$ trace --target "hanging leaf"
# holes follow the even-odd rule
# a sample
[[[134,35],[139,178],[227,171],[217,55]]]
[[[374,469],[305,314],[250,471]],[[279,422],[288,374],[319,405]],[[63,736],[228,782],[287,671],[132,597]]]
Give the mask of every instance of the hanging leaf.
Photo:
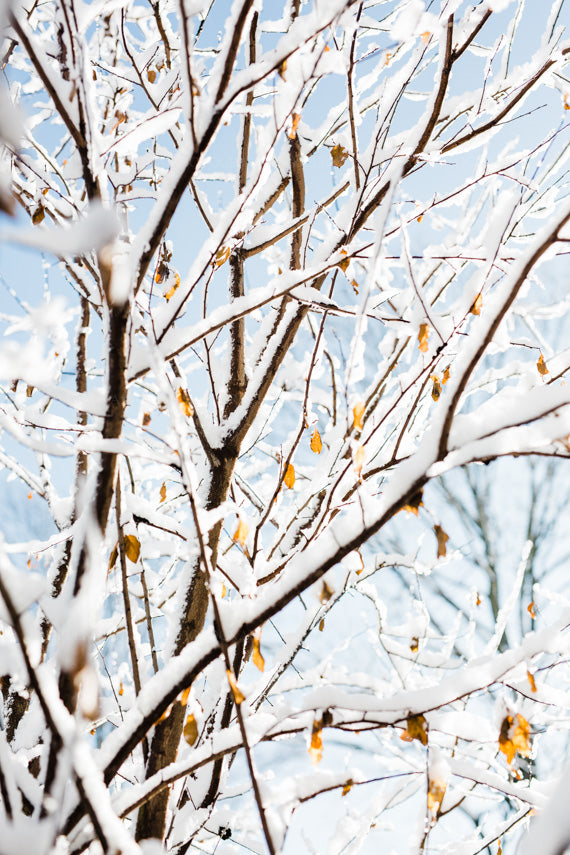
[[[322,719],[315,719],[312,726],[312,729],[310,745],[308,751],[312,764],[315,766],[319,764],[322,758],[323,749],[322,736]]]
[[[325,620],[326,619],[322,618],[319,623],[319,624],[318,628],[320,632],[324,631],[325,624]]]
[[[294,140],[297,135],[297,129],[301,119],[301,115],[297,113],[292,113],[292,121],[291,128],[288,133],[289,139]]]
[[[185,707],[187,705],[191,690],[191,686],[188,686],[187,688],[183,690],[180,696],[180,704]]]
[[[431,395],[433,400],[437,402],[440,397],[442,389],[441,383],[437,375],[431,375],[431,377],[433,384]]]
[[[121,681],[119,687],[118,694],[119,696],[123,696],[124,692],[124,686],[123,681]]]
[[[190,746],[194,745],[198,737],[198,727],[194,714],[189,714],[186,719],[183,730],[183,735],[185,740]]]
[[[229,246],[222,246],[216,251],[215,258],[213,264],[214,268],[217,269],[223,265],[226,262],[230,255],[231,250]]]
[[[344,257],[337,265],[343,272],[346,272],[350,263],[350,259],[348,257]],[[348,253],[346,249],[341,249],[340,252],[341,256],[348,256]]]
[[[151,422],[151,418],[150,413],[146,412],[143,415],[142,421],[142,425],[144,426],[148,426]]]
[[[32,214],[32,225],[38,225],[43,221],[45,217],[45,209],[42,203],[40,202]]]
[[[426,746],[428,742],[428,727],[426,719],[421,713],[417,715],[409,716],[407,719],[407,726],[400,738],[404,741],[410,742],[414,740],[420,741],[422,745]]]
[[[429,324],[425,323],[420,324],[418,335],[419,350],[424,353],[428,351]]]
[[[287,467],[284,478],[284,482],[285,486],[289,489],[293,489],[295,482],[295,470],[292,464],[288,464]]]
[[[285,59],[279,64],[278,69],[278,73],[281,79],[285,81],[286,78],[285,75],[287,68],[287,60]]]
[[[521,714],[515,714],[514,716],[508,715],[504,718],[501,726],[499,738],[499,748],[501,752],[505,754],[508,763],[511,765],[517,752],[522,757],[530,757],[532,748],[530,738],[530,726],[527,720]]]
[[[254,635],[253,639],[252,660],[253,664],[262,672],[264,671],[265,661],[260,649],[260,641],[261,633],[259,632]]]
[[[223,600],[227,594],[227,589],[224,583],[222,585],[221,597]]]
[[[116,544],[113,549],[110,556],[108,566],[108,571],[112,570],[116,562],[118,555],[118,544]]]
[[[425,44],[429,41],[431,34],[429,31],[426,31],[421,34],[421,39],[424,44]]]
[[[174,272],[173,277],[173,282],[170,288],[166,292],[164,296],[168,302],[174,294],[178,288],[180,284],[180,276],[178,272]]]
[[[167,493],[166,486],[165,482],[163,482],[160,488],[159,494],[160,496],[160,501],[161,503],[165,501]]]
[[[527,672],[527,678],[530,686],[533,693],[537,693],[537,688],[534,676],[533,675],[528,669]]]
[[[358,446],[353,453],[353,457],[354,469],[360,480],[362,480],[361,475],[362,470],[366,457],[366,453],[365,449],[363,445],[358,445]]]
[[[537,368],[540,375],[543,376],[549,373],[549,371],[545,362],[542,351],[539,358],[537,362]]]
[[[137,563],[139,559],[141,546],[137,536],[128,534],[124,537],[125,553],[126,557],[133,563]]]
[[[527,606],[527,610],[532,620],[535,620],[536,618],[535,605],[534,601]]]
[[[249,529],[247,524],[240,516],[238,526],[233,536],[233,541],[238,543],[243,548],[245,544]]]
[[[329,601],[332,597],[334,593],[334,589],[329,586],[325,580],[323,580],[321,589],[319,593],[319,601],[323,604]]]
[[[470,313],[474,315],[478,316],[480,315],[483,301],[482,300],[482,293],[480,292],[476,297],[470,309]]]
[[[423,506],[423,492],[424,491],[420,490],[412,496],[407,504],[404,504],[400,510],[404,510],[415,515],[415,516],[419,516],[419,508]]]
[[[343,787],[341,795],[342,795],[342,797],[346,796],[350,791],[352,789],[354,782],[352,778],[349,778],[345,783]]]
[[[147,78],[148,80],[151,84],[155,82],[156,78],[157,75],[155,70],[154,69],[149,67],[147,71]]]
[[[349,155],[348,151],[340,144],[337,144],[331,148],[331,154],[333,166],[339,168],[344,164],[347,159]]]
[[[358,402],[353,408],[353,429],[359,432],[363,431],[363,418],[365,411],[365,404],[362,402]]]
[[[448,381],[450,377],[450,366],[446,367],[443,373],[442,380],[442,385],[445,385]]]
[[[446,545],[449,538],[447,534],[439,524],[434,525],[434,530],[437,540],[437,558],[446,557]]]
[[[322,442],[321,437],[317,428],[315,427],[313,434],[311,435],[310,446],[311,451],[317,454],[320,454],[322,450]]]
[[[429,780],[427,796],[427,807],[434,820],[437,818],[446,790],[447,782],[443,780],[435,778]]]
[[[410,651],[415,654],[419,651],[419,638],[415,635],[411,640],[410,647]]]
[[[176,394],[177,400],[180,408],[183,413],[186,417],[191,418],[194,414],[194,409],[190,400],[189,394],[187,390],[182,388],[183,387],[178,387]]]
[[[245,698],[244,694],[240,690],[236,679],[233,673],[229,670],[226,670],[227,677],[236,705],[239,705],[244,702]]]

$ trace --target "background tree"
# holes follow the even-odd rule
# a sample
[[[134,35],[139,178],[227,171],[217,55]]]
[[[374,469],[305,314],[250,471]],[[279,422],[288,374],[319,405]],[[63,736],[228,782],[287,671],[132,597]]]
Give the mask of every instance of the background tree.
[[[33,839],[37,852],[136,852],[154,837],[169,851],[373,851],[390,845],[479,853],[499,840],[513,846],[522,821],[545,802],[539,779],[553,775],[567,736],[566,646],[570,612],[558,571],[565,558],[559,507],[569,448],[568,351],[559,346],[569,308],[558,261],[569,235],[565,0],[538,15],[521,3],[403,2],[198,2],[79,5],[75,0],[6,6],[3,57],[6,100],[0,197],[5,242],[39,250],[40,265],[8,247],[0,368],[3,384],[1,461],[9,500],[20,511],[17,526],[5,525],[1,559],[3,728],[0,732],[0,801],[6,853]]]

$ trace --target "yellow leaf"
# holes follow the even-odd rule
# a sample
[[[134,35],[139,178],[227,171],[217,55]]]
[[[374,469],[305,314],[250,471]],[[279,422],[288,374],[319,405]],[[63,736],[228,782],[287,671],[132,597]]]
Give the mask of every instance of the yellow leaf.
[[[249,530],[247,523],[240,517],[239,520],[238,526],[233,536],[233,541],[239,543],[240,546],[244,547]]]
[[[156,79],[156,72],[154,69],[150,68],[147,71],[147,78],[150,83],[154,83]]]
[[[131,534],[124,536],[125,553],[126,557],[133,563],[137,563],[140,555],[140,542],[136,536]]]
[[[325,623],[325,621],[323,617],[319,623],[319,627],[318,628],[320,632],[324,631]]]
[[[498,840],[498,844],[497,855],[502,855],[503,850],[502,849],[502,845],[500,837]]]
[[[118,554],[118,544],[116,544],[113,549],[110,556],[108,566],[108,571],[110,571],[114,566],[116,562]]]
[[[499,749],[505,755],[510,766],[517,752],[521,756],[526,757],[530,756],[532,748],[530,740],[530,726],[527,720],[521,714],[515,714],[514,716],[508,715],[503,720],[500,731],[499,740]]]
[[[423,219],[423,215],[419,215],[417,218],[417,222],[420,223],[421,223]]]
[[[297,129],[301,119],[301,115],[297,113],[293,113],[292,117],[292,121],[291,128],[288,133],[289,139],[294,140],[297,135]]]
[[[346,257],[339,262],[337,266],[345,273],[350,263],[350,258]],[[346,249],[341,249],[339,253],[343,256],[347,256],[348,254]]]
[[[342,791],[342,797],[346,796],[350,791],[351,790],[354,783],[352,778],[349,778],[344,785]]]
[[[322,736],[322,719],[315,719],[313,723],[310,744],[308,751],[311,761],[314,766],[318,765],[322,758],[323,749]]]
[[[535,608],[535,604],[534,601],[528,605],[527,610],[530,615],[532,620],[535,620],[536,616]]]
[[[365,404],[362,402],[358,402],[353,408],[353,429],[360,432],[363,430],[363,418],[365,411]]]
[[[386,54],[385,63],[386,67],[389,63],[391,58],[391,52],[387,52]]]
[[[537,369],[541,376],[543,376],[549,373],[549,371],[545,362],[542,352],[541,351],[539,359],[537,362]]]
[[[427,803],[428,811],[435,820],[438,816],[441,804],[446,791],[447,783],[439,779],[435,778],[429,780],[427,798]]]
[[[359,284],[354,278],[350,283],[353,288],[355,292],[355,294],[358,294],[359,292]]]
[[[176,395],[179,406],[184,415],[190,418],[194,415],[194,409],[190,400],[189,394],[187,390],[182,388],[183,387],[178,387]]]
[[[442,389],[441,383],[437,375],[431,375],[431,377],[433,384],[431,395],[434,401],[438,401],[440,397]]]
[[[285,486],[289,489],[293,489],[295,482],[295,472],[294,468],[292,464],[288,464],[287,467],[284,478],[284,482]]]
[[[449,538],[447,534],[439,524],[434,525],[434,530],[437,540],[437,558],[446,557],[446,545]]]
[[[181,705],[185,707],[187,704],[188,700],[191,690],[191,686],[189,686],[185,689],[184,689],[180,696],[180,701]]]
[[[470,313],[477,316],[480,315],[482,306],[482,293],[479,293],[476,297],[470,309]]]
[[[329,586],[324,579],[322,585],[319,595],[319,601],[323,604],[329,601],[332,597],[335,591]]]
[[[229,246],[222,246],[217,250],[213,264],[215,269],[219,268],[226,262],[230,255],[231,250]]]
[[[421,39],[424,44],[428,42],[430,38],[431,33],[428,31],[426,31],[421,34]]]
[[[165,292],[165,298],[168,302],[174,294],[178,288],[180,284],[180,277],[177,271],[174,274],[174,281],[170,288]]]
[[[239,688],[237,681],[233,673],[229,670],[226,670],[227,678],[236,704],[239,705],[246,699],[244,695]]]
[[[421,352],[427,352],[428,350],[429,324],[423,322],[420,326],[418,336],[419,348]]]
[[[535,679],[532,673],[528,670],[527,671],[527,678],[531,688],[531,689],[534,694],[537,690]]]
[[[158,265],[155,275],[154,280],[157,284],[161,284],[165,278],[168,274],[169,270],[167,263],[163,260],[161,260]]]
[[[151,422],[151,418],[150,413],[146,412],[143,415],[142,421],[142,425],[144,426],[148,426]]]
[[[45,209],[42,203],[40,202],[32,214],[32,225],[38,225],[43,221],[45,217]]]
[[[170,716],[172,709],[172,704],[170,704],[164,711],[157,721],[156,720],[155,725],[158,724],[166,719]]]
[[[198,728],[196,720],[193,714],[189,714],[186,719],[183,730],[183,735],[185,740],[190,746],[194,745],[198,737]]]
[[[344,164],[347,159],[349,155],[348,151],[340,144],[337,144],[331,148],[331,154],[333,166],[339,168]]]
[[[160,501],[161,503],[165,501],[167,493],[166,486],[165,482],[163,482],[160,488],[159,494],[160,496]]]
[[[448,381],[450,377],[450,370],[449,366],[445,368],[442,378],[442,385],[445,385]]]
[[[224,583],[223,582],[222,587],[221,598],[225,598],[225,597],[227,594],[227,589]]]
[[[317,428],[316,427],[312,435],[311,434],[310,447],[311,451],[317,454],[320,454],[322,450],[322,442],[321,437]]]
[[[365,449],[363,445],[359,445],[353,453],[353,461],[355,472],[361,480],[361,474],[362,470],[366,457],[366,453]]]
[[[278,67],[278,73],[281,79],[285,81],[285,74],[287,67],[287,61],[286,59],[282,61]]]
[[[260,633],[256,633],[253,638],[253,642],[252,659],[253,664],[262,672],[264,671],[265,661],[260,649]]]
[[[407,719],[407,726],[400,738],[405,741],[411,741],[416,740],[420,741],[422,745],[426,746],[428,742],[428,737],[427,733],[428,727],[426,719],[421,713],[417,715],[409,716]]]
[[[118,694],[120,696],[122,696],[124,693],[124,685],[122,680],[120,683]]]

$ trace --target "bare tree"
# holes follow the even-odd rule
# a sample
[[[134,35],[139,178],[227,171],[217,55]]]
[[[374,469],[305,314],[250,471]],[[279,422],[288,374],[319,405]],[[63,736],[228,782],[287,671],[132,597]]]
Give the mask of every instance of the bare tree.
[[[149,837],[176,853],[245,848],[274,853],[306,846],[343,854],[378,845],[385,814],[416,811],[411,845],[418,851],[455,841],[481,852],[544,803],[534,762],[538,744],[565,744],[565,652],[570,611],[557,574],[543,569],[541,549],[560,567],[564,556],[553,484],[570,451],[569,353],[560,334],[570,307],[559,273],[569,234],[565,0],[535,19],[522,0],[477,3],[361,0],[181,2],[81,5],[68,0],[7,5],[2,52],[6,102],[0,189],[4,240],[43,254],[43,274],[17,285],[15,264],[6,265],[0,458],[13,502],[43,517],[40,536],[5,533],[0,568],[3,632],[3,728],[0,732],[0,810],[10,853],[32,834],[38,852],[137,852]],[[516,561],[506,564],[496,546],[514,519],[525,524]],[[509,514],[516,476],[490,478],[491,473],[524,471],[524,512]],[[312,811],[316,799],[345,818],[324,830]],[[543,462],[506,464],[480,465],[512,456]]]

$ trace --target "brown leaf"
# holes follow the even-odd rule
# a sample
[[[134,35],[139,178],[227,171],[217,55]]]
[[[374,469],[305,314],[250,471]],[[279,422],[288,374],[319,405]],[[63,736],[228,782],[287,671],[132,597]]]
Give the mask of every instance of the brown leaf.
[[[442,385],[445,385],[448,381],[450,377],[450,366],[446,367],[443,373],[442,380]]]
[[[343,787],[341,795],[342,795],[342,797],[346,796],[350,791],[352,789],[354,782],[352,778],[349,778],[345,783]]]
[[[311,761],[314,766],[318,765],[322,758],[323,749],[322,736],[322,719],[315,719],[312,726],[312,729],[310,745],[308,751]]]
[[[415,516],[419,516],[419,508],[423,506],[423,492],[424,491],[420,490],[412,496],[407,504],[404,504],[400,510],[404,510],[415,515]]]
[[[434,525],[434,530],[437,540],[437,558],[446,557],[446,545],[449,538],[447,534],[439,524]]]
[[[183,413],[186,417],[191,418],[194,414],[194,409],[190,400],[189,394],[187,390],[182,388],[183,387],[178,387],[176,394],[177,400],[180,408]]]
[[[233,536],[233,541],[239,543],[240,546],[244,547],[249,530],[247,523],[240,517],[239,520],[238,526]]]
[[[142,425],[144,426],[148,426],[150,424],[151,420],[151,416],[149,412],[145,412],[143,415],[142,421]]]
[[[433,384],[431,395],[433,400],[437,402],[441,395],[442,388],[440,380],[437,375],[431,375],[431,377]]]
[[[362,402],[358,402],[353,408],[353,429],[360,432],[363,430],[363,418],[365,411],[365,404]]]
[[[134,535],[129,534],[124,536],[125,553],[126,557],[133,563],[137,563],[139,559],[141,546],[138,538]]]
[[[288,464],[283,481],[285,485],[288,489],[293,489],[295,482],[295,470],[292,464]]]
[[[476,297],[470,309],[470,313],[477,316],[480,315],[482,306],[482,293],[480,292]]]
[[[30,398],[33,395],[34,387],[30,385],[27,385],[26,390],[26,397]]]
[[[549,371],[545,362],[542,352],[541,351],[539,359],[537,362],[537,369],[541,376],[543,376],[549,373]]]
[[[291,128],[288,133],[289,139],[294,140],[297,135],[297,129],[301,119],[301,115],[297,113],[292,113],[292,121]]]
[[[152,68],[148,68],[147,73],[147,78],[148,80],[151,84],[155,82],[156,78],[156,71]]]
[[[353,461],[355,472],[362,481],[361,474],[362,470],[366,457],[366,453],[365,449],[363,445],[359,445],[353,452]]]
[[[319,623],[319,627],[318,628],[320,632],[324,631],[325,624],[325,620],[326,619],[322,618]]]
[[[45,209],[42,203],[40,202],[32,214],[32,225],[38,225],[43,221],[45,217]]]
[[[334,588],[333,590],[324,579],[322,585],[319,595],[319,601],[323,604],[329,601],[332,597],[334,593]]]
[[[321,437],[317,428],[316,427],[312,435],[311,434],[310,447],[311,451],[317,454],[320,454],[322,450],[322,442]]]
[[[160,496],[160,501],[161,503],[165,501],[167,493],[166,486],[165,482],[163,482],[160,488],[159,494]]]
[[[108,566],[108,571],[110,571],[114,566],[116,562],[118,555],[118,544],[116,544],[113,549],[110,556]]]
[[[517,752],[524,757],[529,757],[532,749],[530,738],[530,726],[527,720],[521,714],[515,714],[514,716],[508,715],[504,718],[501,726],[499,738],[499,748],[501,752],[505,754],[508,763],[511,765]]]
[[[411,640],[410,647],[410,651],[413,653],[417,653],[419,650],[419,638],[415,635]]]
[[[222,246],[217,250],[213,264],[214,268],[217,269],[223,265],[226,262],[230,255],[231,250],[229,246]]]
[[[348,151],[340,144],[337,144],[331,148],[331,154],[333,166],[340,168],[344,164],[347,159],[349,155]]]
[[[437,818],[446,791],[447,783],[444,781],[436,778],[432,779],[430,778],[429,780],[427,796],[427,807],[434,820]]]
[[[418,337],[419,347],[420,351],[424,353],[428,351],[428,341],[429,333],[430,329],[428,323],[422,323],[419,328]]]
[[[185,740],[190,746],[194,745],[198,737],[198,727],[194,714],[189,714],[186,719],[183,730],[183,735]]]
[[[407,726],[400,738],[405,741],[411,741],[416,740],[420,741],[422,745],[426,746],[428,742],[428,727],[426,719],[421,713],[417,715],[409,716],[407,719]]]
[[[352,279],[350,284],[353,288],[355,292],[355,294],[358,294],[359,292],[359,283],[354,279]]]
[[[226,670],[227,678],[236,704],[239,705],[246,699],[244,695],[239,688],[237,681],[233,673],[229,670]]]
[[[260,649],[260,633],[256,633],[253,638],[252,661],[255,666],[262,672],[264,671],[265,661]]]
[[[346,257],[339,262],[337,266],[345,273],[350,263],[350,258]],[[348,253],[346,249],[341,249],[340,254],[344,256],[348,256]]]

